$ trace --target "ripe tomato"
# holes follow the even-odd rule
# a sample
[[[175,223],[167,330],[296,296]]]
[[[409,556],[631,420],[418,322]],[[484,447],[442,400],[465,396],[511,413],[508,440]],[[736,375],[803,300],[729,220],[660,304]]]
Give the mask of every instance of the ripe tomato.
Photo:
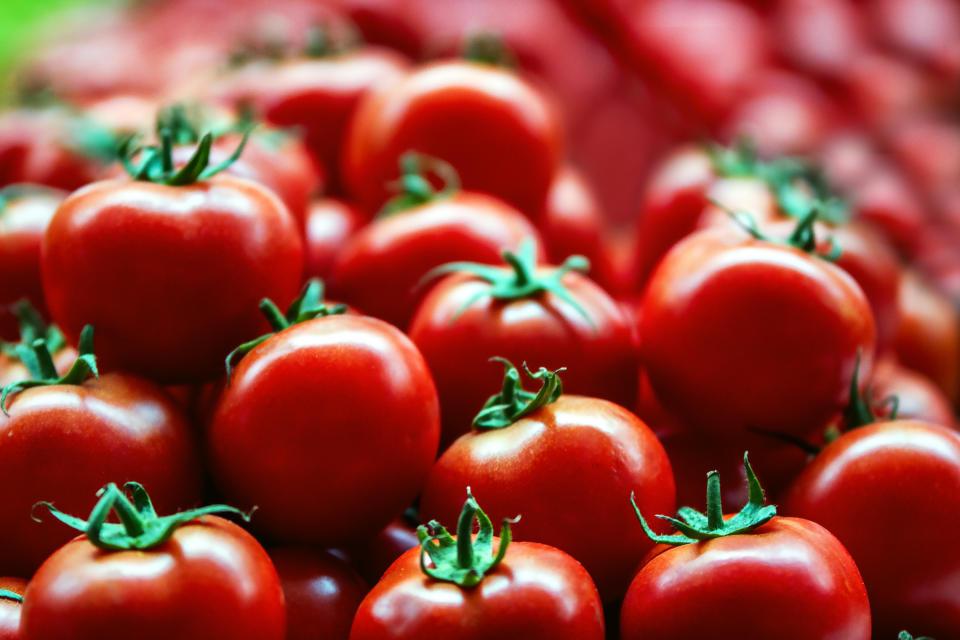
[[[652,545],[632,523],[633,515],[623,506],[633,491],[638,495],[644,512],[673,511],[674,485],[669,459],[651,430],[631,412],[605,400],[562,394],[558,375],[542,368],[535,376],[543,386],[537,396],[522,389],[518,372],[509,362],[501,393],[490,398],[474,424],[476,429],[455,441],[435,464],[425,485],[420,507],[424,517],[451,520],[456,515],[464,488],[469,486],[486,505],[495,520],[520,512],[523,517],[512,529],[518,539],[545,543],[563,550],[581,562],[593,578],[605,602],[616,602],[621,598],[637,564]],[[495,405],[502,411],[492,413],[494,424],[480,416],[490,416]],[[617,536],[604,536],[604,532],[618,531]]]
[[[216,377],[230,348],[261,333],[264,324],[255,307],[265,295],[287,301],[295,296],[303,271],[302,243],[295,223],[279,199],[259,184],[226,175],[207,176],[221,167],[202,168],[212,141],[208,135],[199,147],[196,161],[174,174],[164,169],[173,165],[165,150],[146,150],[144,163],[135,171],[142,179],[100,181],[70,195],[56,212],[44,238],[42,252],[44,290],[52,317],[68,336],[75,339],[84,323],[96,324],[103,366],[134,372],[167,384],[200,381]]]
[[[342,172],[350,193],[370,210],[376,210],[388,196],[387,183],[395,174],[398,158],[410,149],[437,157],[451,164],[460,175],[466,189],[485,192],[502,199],[532,217],[542,208],[551,182],[562,158],[562,131],[559,119],[552,106],[537,89],[512,72],[498,67],[465,61],[444,61],[429,64],[370,94],[361,102],[350,125],[344,145]]]
[[[580,264],[575,257],[558,268],[537,268],[532,245],[528,243],[519,253],[507,255],[509,266],[497,267],[457,262],[441,270],[455,272],[437,284],[423,300],[407,332],[423,354],[436,381],[442,409],[443,433],[441,440],[444,446],[468,431],[473,418],[502,377],[487,361],[496,355],[519,362],[530,361],[556,368],[566,365],[565,385],[573,393],[608,399],[632,408],[637,388],[638,360],[631,323],[618,304],[596,284],[572,270]]]
[[[22,596],[27,586],[27,581],[19,578],[4,577],[0,579],[0,592],[6,592],[0,594],[0,640],[21,640],[19,630],[22,606]],[[12,597],[15,595],[21,598]]]
[[[276,334],[241,348],[240,353],[249,350],[236,367],[214,410],[206,437],[212,473],[219,489],[234,503],[259,508],[256,527],[278,541],[332,546],[375,532],[403,511],[419,492],[436,455],[439,432],[439,410],[435,387],[423,358],[409,339],[394,327],[376,319],[355,315],[313,316],[330,313],[307,292],[289,309],[287,322],[274,308]],[[313,318],[291,326],[299,318]]]
[[[862,354],[862,377],[868,377],[876,338],[873,318],[862,290],[846,272],[826,260],[789,245],[750,237],[745,230],[721,228],[695,233],[671,249],[652,276],[643,301],[641,325],[641,358],[653,389],[664,406],[691,426],[720,436],[748,427],[785,432],[801,436],[825,422],[846,405],[858,354]],[[813,218],[809,214],[791,237],[791,243],[801,239]]]
[[[351,565],[357,568],[361,576],[371,584],[378,582],[385,571],[403,553],[419,545],[419,541],[414,527],[404,518],[396,518],[372,538],[362,539],[352,544],[344,551],[350,560]]]
[[[776,507],[764,505],[764,493],[744,456],[750,498],[739,514],[724,517],[720,501],[719,476],[715,470],[708,475],[707,514],[701,514],[686,506],[677,513],[680,519],[667,518],[681,533],[662,537],[651,532],[638,511],[643,529],[660,545],[652,551],[629,587],[621,613],[621,640],[665,640],[714,637],[723,640],[743,638],[782,638],[786,640],[807,640],[833,638],[868,640],[871,636],[871,614],[864,583],[851,555],[827,529],[810,520],[776,516]]]
[[[876,637],[892,637],[904,627],[937,637],[952,637],[960,627],[960,600],[955,582],[960,568],[960,546],[916,544],[917,523],[936,523],[937,530],[954,531],[960,524],[960,435],[946,428],[904,419],[858,427],[839,437],[818,454],[785,495],[783,513],[812,519],[828,528],[840,540],[854,558],[864,578],[870,599]]]
[[[66,194],[58,190],[24,185],[17,185],[0,189],[0,273],[5,274],[0,281],[0,340],[16,340],[19,334],[13,303],[26,297],[33,306],[45,314],[45,309],[40,270],[40,251],[41,241],[51,218]]]
[[[405,329],[427,290],[420,283],[431,269],[452,261],[472,261],[490,264],[499,263],[504,250],[517,250],[526,239],[533,238],[540,252],[539,236],[533,224],[518,211],[500,200],[481,193],[460,190],[448,183],[442,192],[436,193],[427,184],[425,193],[406,192],[399,196],[408,207],[376,220],[355,234],[345,245],[336,260],[329,283],[332,295],[372,315]],[[403,163],[421,164],[433,161],[408,155]],[[418,168],[404,167],[404,177],[419,177]]]
[[[870,386],[875,404],[873,408],[884,418],[889,418],[892,407],[891,399],[896,398],[896,417],[945,426],[951,428],[957,429],[956,418],[950,401],[940,388],[924,375],[905,368],[892,358],[888,358],[881,361],[875,369]]]
[[[305,274],[307,278],[315,277],[327,278],[331,272],[338,256],[347,242],[366,222],[366,216],[353,204],[347,201],[330,198],[322,198],[313,201],[309,206],[306,219],[304,244],[305,262]]]
[[[368,46],[346,51],[320,50],[277,62],[256,62],[238,70],[226,82],[225,97],[232,105],[251,107],[259,117],[274,125],[299,128],[315,162],[326,172],[332,194],[341,194],[343,190],[339,174],[340,158],[349,121],[361,100],[371,91],[400,77],[407,71],[409,64],[404,56],[387,48]]]
[[[926,376],[933,381],[955,405],[960,401],[960,316],[947,297],[935,290],[916,272],[907,272],[903,278],[899,300],[899,326],[896,338],[895,350],[898,358],[903,365]]]
[[[193,640],[228,637],[235,640],[284,640],[284,597],[277,574],[266,552],[254,538],[237,525],[210,513],[241,513],[230,507],[215,505],[169,516],[158,517],[141,485],[129,482],[124,488],[133,495],[133,503],[113,483],[102,490],[100,501],[88,522],[58,512],[48,503],[43,503],[63,522],[87,534],[67,543],[47,559],[33,577],[25,593],[21,625],[22,640],[75,640],[79,638],[119,638],[135,630],[138,640],[180,639]],[[110,509],[116,510],[122,524],[104,523]]]
[[[459,519],[456,539],[435,521],[420,529],[421,547],[410,550],[397,559],[362,602],[352,625],[350,640],[411,640],[430,637],[455,637],[461,640],[486,640],[490,638],[522,638],[529,640],[603,640],[604,624],[600,598],[587,571],[576,560],[556,548],[532,542],[511,542],[510,522],[505,520],[499,538],[494,537],[491,522],[469,493]],[[473,519],[479,519],[479,535],[472,541]]]
[[[287,615],[285,640],[315,640],[320,637],[329,640],[347,640],[354,615],[368,588],[359,575],[342,560],[327,552],[302,548],[289,547],[270,549],[269,555],[275,567],[283,589]]]
[[[90,332],[86,332],[78,361],[67,375],[59,379],[45,346],[39,347],[34,360],[47,362],[32,377],[46,379],[42,387],[33,382],[21,382],[4,388],[6,415],[0,414],[0,464],[8,473],[8,490],[0,504],[0,516],[5,524],[0,565],[22,575],[30,575],[50,553],[69,539],[69,533],[51,522],[37,523],[30,519],[31,508],[38,499],[49,498],[64,508],[83,512],[91,507],[90,495],[109,478],[144,478],[153,484],[158,502],[166,508],[191,506],[201,493],[198,461],[188,424],[168,395],[150,382],[117,372],[83,380],[90,371]]]

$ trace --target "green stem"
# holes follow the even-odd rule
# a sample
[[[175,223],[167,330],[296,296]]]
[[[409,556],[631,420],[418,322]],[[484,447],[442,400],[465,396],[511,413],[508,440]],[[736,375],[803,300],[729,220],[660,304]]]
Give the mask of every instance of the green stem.
[[[707,478],[707,504],[708,528],[712,531],[717,531],[722,529],[724,521],[723,514],[719,476],[718,472],[715,470],[709,472]]]
[[[23,603],[23,596],[13,591],[4,589],[0,589],[0,598],[11,600],[18,603]]]
[[[478,430],[489,430],[507,427],[520,419],[557,400],[562,393],[562,383],[558,374],[566,368],[561,368],[552,372],[542,367],[535,373],[531,372],[524,362],[523,369],[529,378],[541,381],[541,387],[537,393],[524,390],[518,369],[507,359],[500,357],[494,357],[489,361],[502,363],[505,369],[504,378],[500,392],[488,398],[483,407],[473,420],[473,427]]]

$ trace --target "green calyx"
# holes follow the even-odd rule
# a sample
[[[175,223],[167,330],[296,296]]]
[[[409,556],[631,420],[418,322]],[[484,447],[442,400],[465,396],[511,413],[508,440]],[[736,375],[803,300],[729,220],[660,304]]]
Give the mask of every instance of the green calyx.
[[[766,184],[774,195],[780,210],[784,215],[799,220],[805,219],[813,208],[817,208],[820,220],[832,225],[844,224],[851,218],[848,204],[836,196],[821,170],[809,162],[798,158],[786,157],[763,161],[759,158],[750,140],[742,139],[730,147],[706,143],[703,147],[718,175],[725,177],[747,177],[759,179]]]
[[[848,406],[843,410],[844,425],[848,430],[857,428],[875,423],[878,419],[866,397],[860,392],[859,385],[861,358],[861,351],[858,350],[853,374],[851,379]],[[899,408],[899,399],[896,395],[891,395],[879,405],[892,404],[891,410],[887,420],[896,420]],[[867,395],[870,393],[868,388]]]
[[[447,263],[430,270],[421,280],[421,285],[439,276],[459,272],[465,272],[487,281],[491,285],[489,289],[476,292],[453,316],[451,321],[455,321],[462,313],[485,295],[497,300],[513,300],[533,298],[548,292],[563,300],[577,311],[595,331],[596,324],[580,303],[576,301],[561,281],[569,271],[587,272],[590,266],[589,259],[580,255],[569,256],[558,268],[538,270],[537,266],[535,242],[530,237],[522,243],[519,252],[503,251],[503,258],[510,269],[478,263],[464,262]]]
[[[915,638],[912,634],[905,630],[898,633],[898,640],[935,640],[932,638],[924,636]]]
[[[502,36],[497,33],[486,31],[480,31],[469,36],[465,41],[460,57],[470,62],[514,70],[517,66],[516,59],[512,51],[506,45]]]
[[[18,347],[25,345],[32,350],[33,343],[38,340],[44,340],[49,353],[56,353],[66,345],[66,341],[61,331],[54,325],[46,323],[28,300],[24,298],[15,303],[13,307],[14,312],[18,319],[20,334],[20,343],[8,343],[0,340],[0,353],[17,360],[21,360]]]
[[[323,24],[315,25],[307,31],[303,54],[310,58],[322,58],[345,54],[363,45],[363,39],[358,29],[350,23],[338,24],[338,28],[334,28],[330,25]]]
[[[817,246],[814,224],[822,211],[819,205],[812,206],[804,217],[797,220],[796,226],[789,236],[783,239],[774,238],[762,232],[751,214],[741,211],[733,211],[715,200],[711,203],[724,210],[735,223],[757,240],[792,247],[831,262],[836,262],[842,254],[841,249],[832,236],[828,240],[831,247],[829,251],[825,253],[817,252]]]
[[[9,416],[6,406],[7,399],[10,394],[34,387],[61,385],[80,385],[90,375],[99,376],[93,349],[94,328],[88,324],[82,330],[78,346],[78,357],[66,375],[60,377],[52,359],[50,346],[45,337],[37,337],[29,345],[23,342],[15,346],[15,351],[18,358],[26,367],[33,378],[12,383],[0,390],[0,411]]]
[[[631,496],[631,504],[647,536],[656,543],[677,546],[723,537],[748,533],[769,521],[776,515],[776,507],[772,505],[764,506],[765,499],[763,490],[749,463],[747,453],[744,453],[744,462],[749,488],[749,499],[740,512],[728,520],[724,519],[721,497],[719,475],[717,471],[709,472],[707,478],[707,510],[705,515],[689,507],[681,507],[677,512],[678,518],[662,515],[655,516],[670,523],[680,533],[676,535],[659,535],[651,530],[637,507],[633,493]]]
[[[275,303],[267,298],[262,299],[259,304],[260,309],[267,319],[274,331],[263,335],[239,346],[230,353],[225,360],[227,382],[228,386],[232,375],[234,360],[240,359],[257,346],[280,331],[295,325],[317,318],[346,313],[347,306],[343,304],[330,306],[323,302],[323,282],[316,278],[311,278],[307,283],[299,296],[289,305],[286,314],[282,313]]]
[[[493,554],[493,529],[491,521],[479,506],[468,487],[466,500],[459,517],[456,540],[437,520],[418,527],[417,534],[420,544],[420,565],[423,572],[433,579],[456,584],[468,588],[476,585],[503,560],[512,538],[510,525],[519,521],[519,516],[512,519],[504,518],[500,533],[500,543],[496,555]],[[479,531],[475,540],[472,535],[474,519],[479,523]],[[428,567],[426,561],[428,556],[434,567]]]
[[[87,520],[63,513],[48,502],[39,502],[34,505],[34,510],[41,506],[47,508],[52,515],[65,524],[85,534],[88,540],[100,550],[144,550],[156,547],[167,541],[178,527],[203,515],[222,513],[237,515],[249,522],[252,511],[248,513],[227,505],[212,505],[165,516],[158,516],[144,487],[136,482],[126,482],[122,491],[112,482],[98,491],[99,499]],[[106,522],[111,512],[117,516],[119,523]]]
[[[200,136],[183,106],[177,105],[159,112],[156,128],[160,146],[135,146],[136,136],[129,137],[120,145],[119,158],[125,170],[134,180],[145,181],[172,186],[184,186],[208,179],[227,169],[239,159],[248,140],[253,127],[249,125],[244,129],[242,139],[232,154],[220,164],[210,166],[210,151],[215,138],[223,132],[208,131]],[[178,169],[173,165],[173,146],[197,143],[197,147],[188,162]],[[134,158],[139,155],[139,164],[134,163]]]
[[[379,212],[378,216],[387,216],[405,210],[423,205],[435,200],[451,197],[460,190],[460,179],[455,169],[448,163],[437,158],[409,150],[399,158],[400,178],[389,186],[400,193],[388,201]],[[438,178],[443,186],[438,192],[430,181],[430,175]]]
[[[489,430],[507,427],[518,420],[555,401],[562,395],[562,382],[558,374],[566,369],[562,367],[554,372],[542,367],[535,373],[531,372],[525,363],[521,366],[529,378],[542,382],[540,389],[535,393],[524,390],[518,369],[507,358],[495,357],[489,361],[502,363],[506,369],[501,390],[498,394],[490,396],[479,413],[473,418],[472,427],[478,430]]]

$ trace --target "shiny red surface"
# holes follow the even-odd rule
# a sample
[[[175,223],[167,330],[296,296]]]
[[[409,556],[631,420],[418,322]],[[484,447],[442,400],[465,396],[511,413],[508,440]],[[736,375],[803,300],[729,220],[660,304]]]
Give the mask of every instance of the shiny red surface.
[[[361,604],[351,631],[350,640],[413,640],[428,637],[455,637],[461,640],[603,640],[604,625],[600,599],[590,577],[581,565],[568,555],[554,548],[530,542],[512,542],[504,560],[475,587],[468,590],[451,583],[434,581],[423,574],[419,565],[419,548],[410,550],[397,560]]]
[[[493,522],[520,514],[521,520],[511,527],[515,539],[539,542],[567,551],[587,568],[606,602],[615,602],[621,598],[637,565],[653,545],[644,534],[630,505],[630,494],[635,491],[637,503],[646,517],[674,512],[674,484],[669,459],[651,430],[631,412],[604,400],[563,394],[558,400],[501,429],[466,434],[451,445],[434,466],[421,497],[421,519],[455,522],[468,486]]]
[[[0,640],[20,640],[19,628],[22,604],[3,597],[0,601]],[[22,595],[27,587],[27,581],[19,578],[3,577],[0,581],[0,588]]]
[[[348,240],[366,223],[367,217],[354,205],[347,201],[331,198],[319,198],[310,204],[305,223],[304,251],[305,255],[305,277],[327,278],[330,274],[337,257],[343,249]]]

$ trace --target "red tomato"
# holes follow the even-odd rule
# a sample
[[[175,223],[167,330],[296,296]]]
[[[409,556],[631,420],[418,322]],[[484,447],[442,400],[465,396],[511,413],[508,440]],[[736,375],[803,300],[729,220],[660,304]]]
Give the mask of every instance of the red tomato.
[[[487,640],[491,638],[522,638],[526,640],[603,640],[604,624],[600,599],[590,576],[580,563],[556,548],[532,542],[510,542],[509,521],[504,522],[500,538],[493,537],[491,523],[470,496],[460,517],[456,540],[436,522],[431,523],[432,535],[426,527],[421,527],[422,547],[408,551],[395,561],[361,604],[352,626],[349,640],[411,640],[430,637],[455,637],[461,640]],[[471,537],[474,516],[467,506],[472,502],[480,521],[480,530],[475,542]],[[433,544],[437,538],[445,548]]]
[[[293,547],[271,549],[269,554],[279,576],[286,604],[287,619],[285,640],[315,640],[320,637],[329,640],[347,640],[354,615],[368,588],[358,574],[340,559],[326,552]]]
[[[60,191],[39,187],[15,186],[0,190],[0,273],[5,274],[0,281],[0,340],[14,341],[19,335],[17,320],[13,311],[13,303],[25,297],[46,316],[40,271],[40,246],[45,231],[56,209],[66,194]]]
[[[389,49],[369,46],[356,50],[310,57],[293,58],[277,63],[255,63],[239,70],[228,83],[227,98],[235,105],[249,105],[261,117],[271,124],[300,129],[314,160],[328,175],[332,192],[339,195],[343,191],[339,174],[340,157],[349,121],[361,100],[371,91],[402,76],[410,66],[405,57]]]
[[[322,198],[313,201],[309,206],[306,219],[304,245],[306,278],[316,277],[323,278],[329,277],[338,256],[347,242],[366,222],[366,216],[354,205],[347,201],[330,198]]]
[[[440,195],[420,205],[380,218],[359,231],[347,242],[338,256],[330,280],[331,294],[369,314],[405,328],[428,290],[420,285],[422,279],[431,269],[452,261],[472,261],[490,264],[500,263],[503,250],[517,250],[526,239],[531,238],[540,246],[539,236],[533,224],[518,211],[499,200],[483,194],[467,191],[458,191],[450,196]]]
[[[439,410],[435,388],[426,364],[414,345],[397,329],[379,320],[355,315],[336,315],[312,319],[275,333],[243,357],[219,399],[206,435],[213,475],[221,492],[236,504],[259,507],[256,527],[280,542],[339,545],[378,530],[403,511],[420,490],[436,454],[439,435]]]
[[[98,524],[90,523],[98,538],[94,541],[91,530],[67,543],[47,559],[32,578],[25,594],[20,632],[23,640],[75,640],[79,638],[115,638],[135,631],[138,640],[170,639],[193,640],[228,637],[235,640],[284,640],[285,619],[283,594],[278,576],[266,552],[253,537],[233,523],[218,516],[199,514],[237,510],[219,505],[159,518],[148,503],[145,507],[136,495],[132,505],[114,484],[102,491],[101,504],[119,493],[126,506],[124,522],[133,521],[141,527],[139,535],[127,525],[104,523],[107,512],[100,513]],[[158,531],[169,526],[176,527],[164,537]],[[69,525],[82,529],[89,524],[82,521]]]
[[[403,518],[395,519],[371,539],[363,540],[351,545],[346,551],[352,566],[355,566],[363,578],[371,584],[377,583],[388,567],[403,553],[419,545],[419,541],[413,527]]]
[[[637,385],[638,360],[630,322],[617,303],[593,282],[577,273],[536,267],[533,255],[520,253],[517,264],[507,268],[469,267],[460,263],[463,272],[447,277],[432,289],[418,309],[407,332],[423,354],[436,381],[442,409],[444,447],[469,429],[472,420],[503,377],[496,367],[487,363],[491,357],[502,356],[517,362],[534,362],[555,368],[566,366],[565,385],[569,392],[608,399],[627,407],[633,407]],[[533,283],[544,285],[537,288],[529,286]]]
[[[40,110],[10,110],[0,115],[0,186],[16,183],[33,183],[68,190],[77,189],[95,180],[106,164],[112,161],[116,141],[110,133],[81,117],[59,107]]]
[[[807,640],[833,638],[869,640],[871,627],[870,607],[864,583],[850,554],[830,532],[808,519],[776,517],[777,508],[764,505],[764,491],[743,455],[750,497],[737,515],[724,516],[721,504],[719,475],[715,470],[708,474],[706,514],[685,507],[677,511],[677,519],[658,515],[675,526],[679,534],[667,536],[653,534],[634,503],[643,531],[660,545],[650,553],[629,587],[621,612],[621,640],[716,638],[722,640],[744,638],[783,638],[787,640]]]
[[[919,246],[918,241],[927,222],[926,207],[919,195],[898,172],[888,165],[881,165],[868,173],[864,180],[851,189],[851,199],[855,218],[867,222],[880,230],[903,254],[914,255]]]
[[[895,345],[897,357],[903,365],[924,375],[934,382],[955,405],[960,401],[960,316],[947,298],[935,290],[916,273],[907,271],[903,279],[899,300],[899,326]]]
[[[960,8],[949,0],[913,0],[909,2],[900,2],[896,0],[875,0],[870,3],[871,16],[879,34],[888,45],[930,67],[941,75],[946,82],[956,82],[960,77]]]
[[[493,66],[463,61],[448,61],[428,64],[366,97],[360,104],[348,130],[343,157],[342,172],[350,193],[370,210],[376,210],[388,196],[387,183],[394,175],[400,155],[411,149],[437,157],[451,164],[460,175],[466,189],[482,191],[501,198],[532,217],[543,207],[548,190],[562,158],[562,126],[551,104],[531,85],[512,72]]]
[[[880,52],[870,51],[847,62],[848,72],[843,83],[844,101],[851,109],[855,118],[882,132],[919,111],[926,111],[935,105],[935,85],[918,69],[905,60]]]
[[[0,595],[0,640],[21,640],[19,630],[22,602],[7,596]],[[5,590],[22,596],[27,586],[27,581],[19,578],[3,577],[0,580],[0,590]]]
[[[653,390],[666,407],[691,426],[715,434],[731,434],[745,426],[804,435],[845,407],[858,353],[862,353],[862,376],[867,377],[874,352],[875,328],[869,305],[861,289],[847,273],[827,261],[790,246],[750,238],[743,230],[715,229],[696,233],[675,246],[652,275],[642,305],[641,356]]]
[[[6,405],[9,415],[0,415],[0,463],[9,474],[7,481],[9,490],[0,504],[0,516],[5,524],[0,564],[23,575],[30,575],[47,556],[70,538],[69,532],[49,520],[38,524],[30,519],[31,508],[39,499],[52,498],[62,508],[85,513],[91,508],[91,495],[110,478],[143,478],[153,485],[158,502],[166,508],[191,506],[200,494],[199,467],[192,436],[186,421],[168,395],[151,383],[128,375],[115,373],[84,381],[77,380],[25,389],[7,396]]]
[[[832,531],[852,555],[863,576],[869,594],[876,637],[892,637],[905,628],[938,637],[952,637],[960,627],[960,600],[956,586],[956,576],[960,570],[960,546],[916,544],[918,523],[936,523],[937,530],[954,532],[960,523],[960,435],[943,427],[905,420],[877,423],[850,430],[825,448],[804,471],[785,496],[783,512],[815,520]]]
[[[633,491],[639,496],[642,510],[648,513],[674,510],[674,485],[670,462],[652,431],[630,411],[601,399],[562,394],[553,401],[525,399],[523,412],[510,411],[495,428],[482,426],[456,440],[437,461],[424,488],[420,506],[423,516],[450,522],[459,511],[464,488],[469,486],[496,520],[520,513],[523,518],[512,528],[516,538],[552,545],[572,555],[589,571],[606,603],[620,600],[635,568],[652,545],[633,521],[633,513],[624,506]],[[489,399],[488,408],[494,401],[508,403],[508,392],[519,396],[517,371],[510,366],[502,395]],[[541,385],[556,384],[556,375],[541,368]]]
[[[98,346],[105,368],[121,368],[167,384],[213,379],[222,369],[224,357],[234,346],[261,333],[264,325],[255,305],[265,296],[287,301],[295,296],[303,271],[302,243],[295,223],[277,197],[256,183],[226,175],[218,175],[182,187],[144,181],[118,180],[98,182],[69,196],[55,214],[42,244],[44,290],[52,318],[73,339],[86,322],[97,326]]]
[[[672,548],[658,548],[635,577],[624,601],[621,616],[621,636],[622,640],[706,638],[732,640],[746,637],[791,640],[842,638],[846,640],[869,640],[872,619],[866,591],[853,559],[831,532],[813,521],[796,518],[778,517],[747,534],[731,536]]]
[[[842,78],[849,73],[851,60],[862,54],[869,47],[863,17],[854,0],[779,0],[773,3],[773,22],[775,41],[780,53],[792,64],[806,72],[831,80]]]
[[[892,398],[896,398],[897,418],[906,419],[940,425],[955,429],[958,425],[949,398],[927,377],[903,367],[892,358],[888,358],[879,363],[871,380],[870,387],[875,405],[873,409],[886,419],[893,409]]]

